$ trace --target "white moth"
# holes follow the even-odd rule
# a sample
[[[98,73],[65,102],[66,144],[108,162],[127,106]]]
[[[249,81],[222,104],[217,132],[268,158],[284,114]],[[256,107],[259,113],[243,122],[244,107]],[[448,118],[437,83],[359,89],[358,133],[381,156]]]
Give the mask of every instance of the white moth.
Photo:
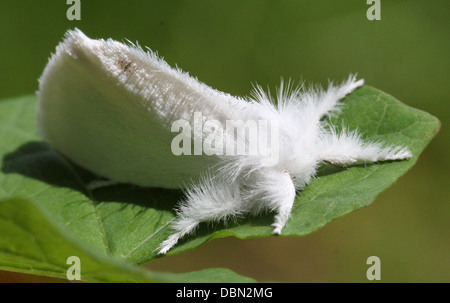
[[[129,183],[141,186],[185,189],[186,199],[178,206],[177,217],[172,226],[174,232],[159,246],[159,253],[164,254],[184,236],[193,232],[201,222],[227,220],[233,217],[270,211],[275,212],[273,234],[280,234],[290,215],[297,190],[302,190],[313,178],[319,165],[324,162],[343,164],[365,161],[399,160],[411,157],[411,152],[405,147],[364,141],[356,130],[338,130],[323,120],[324,116],[339,112],[340,100],[364,83],[362,79],[357,81],[353,75],[340,85],[330,84],[327,90],[280,87],[276,102],[258,86],[252,97],[244,99],[215,90],[178,69],[173,68],[151,51],[145,52],[138,46],[128,45],[112,40],[92,40],[77,29],[67,32],[64,41],[58,45],[42,75],[38,95],[37,122],[40,133],[52,147],[82,167],[118,183]],[[200,155],[177,155],[172,151],[177,121],[183,121],[191,125],[195,124],[195,113],[201,113],[201,125],[205,127],[208,121],[225,125],[227,121],[276,121],[272,128],[277,130],[277,136],[265,141],[265,146],[258,145],[256,154],[219,154],[220,144],[203,144],[212,134],[218,143],[220,139],[250,148],[249,138],[215,127],[206,127],[199,133],[184,137],[207,149]],[[260,136],[266,128],[258,128],[256,134]]]

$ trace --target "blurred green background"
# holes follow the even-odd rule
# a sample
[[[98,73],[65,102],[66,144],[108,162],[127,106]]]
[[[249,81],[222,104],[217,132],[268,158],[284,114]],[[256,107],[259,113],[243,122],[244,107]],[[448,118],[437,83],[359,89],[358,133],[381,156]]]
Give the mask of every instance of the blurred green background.
[[[129,39],[157,51],[172,65],[176,64],[212,87],[237,95],[247,95],[255,82],[274,89],[282,77],[325,84],[330,79],[341,81],[355,71],[370,85],[389,93],[408,105],[428,112],[438,117],[442,123],[441,131],[421,156],[416,166],[389,189],[380,195],[372,205],[334,221],[310,236],[294,238],[273,237],[264,239],[240,240],[232,238],[216,239],[198,249],[180,255],[164,257],[145,266],[152,270],[183,272],[212,267],[226,267],[261,281],[318,282],[366,282],[367,258],[374,255],[381,258],[381,282],[450,282],[449,165],[448,157],[449,143],[448,124],[449,120],[450,72],[450,2],[446,0],[433,1],[417,0],[381,0],[381,21],[370,21],[365,17],[368,6],[365,0],[279,1],[252,0],[248,1],[143,1],[81,0],[81,21],[70,21],[65,17],[68,6],[65,0],[2,0],[0,4],[0,98],[29,94],[37,91],[37,81],[48,59],[67,29],[77,27],[93,38]],[[1,272],[0,281],[48,281],[52,279]]]

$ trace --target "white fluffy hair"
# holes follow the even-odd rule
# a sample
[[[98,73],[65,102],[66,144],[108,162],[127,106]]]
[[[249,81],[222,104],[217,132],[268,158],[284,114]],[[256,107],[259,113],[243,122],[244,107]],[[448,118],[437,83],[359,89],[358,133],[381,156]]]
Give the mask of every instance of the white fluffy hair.
[[[292,89],[290,83],[285,87],[283,81],[278,92],[276,102],[258,86],[253,93],[254,99],[250,100],[250,106],[245,110],[240,109],[236,116],[242,119],[257,119],[277,120],[280,124],[280,160],[272,165],[261,165],[261,156],[223,156],[224,160],[214,176],[205,175],[198,184],[193,185],[186,190],[186,199],[180,205],[177,219],[173,225],[174,233],[159,246],[159,253],[163,254],[176,244],[179,239],[188,234],[193,233],[201,222],[224,221],[234,217],[246,215],[256,215],[266,211],[276,212],[273,225],[273,234],[280,235],[290,216],[297,190],[302,190],[316,174],[319,164],[325,162],[342,165],[358,162],[408,159],[412,154],[406,147],[386,145],[380,142],[365,142],[357,131],[344,129],[340,131],[321,118],[340,112],[341,106],[340,100],[357,88],[363,85],[364,81],[351,76],[340,85],[329,84],[328,89],[312,88],[305,91],[300,87]]]

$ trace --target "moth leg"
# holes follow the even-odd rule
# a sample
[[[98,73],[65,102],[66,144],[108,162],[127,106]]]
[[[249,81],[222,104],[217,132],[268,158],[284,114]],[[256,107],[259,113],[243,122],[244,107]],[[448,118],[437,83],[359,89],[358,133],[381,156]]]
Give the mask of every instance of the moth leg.
[[[334,128],[329,133],[323,136],[318,144],[317,148],[320,152],[319,157],[319,161],[330,162],[337,164],[345,164],[368,161],[373,162],[389,160],[403,160],[411,157],[412,155],[408,148],[400,146],[386,145],[376,142],[363,141],[360,135],[355,131],[348,131],[344,130],[338,134]]]
[[[279,236],[290,216],[296,193],[295,185],[288,171],[263,170],[256,173],[250,181],[248,187],[244,193],[244,200],[251,201],[252,205],[251,213],[256,214],[260,213],[266,210],[270,210],[276,212],[273,224],[270,225],[274,228],[273,233]]]
[[[316,95],[317,100],[314,104],[317,118],[320,119],[325,115],[329,115],[332,111],[336,110],[340,100],[357,88],[363,85],[364,81],[363,79],[357,80],[355,76],[351,75],[348,79],[340,85],[336,86],[330,83],[326,91],[320,92]]]
[[[274,218],[274,223],[270,226],[274,227],[273,234],[280,235],[286,223],[290,217],[292,209],[296,194],[295,187],[291,178],[288,172],[284,171],[279,177],[276,182],[269,188],[273,192],[268,194],[268,198],[272,199],[277,213]]]
[[[178,207],[178,217],[172,226],[174,233],[161,243],[158,249],[158,254],[164,254],[168,251],[184,236],[193,232],[201,222],[219,221],[221,220],[225,221],[229,218],[241,215],[246,210],[240,197],[240,190],[238,184],[230,184],[221,178],[203,178],[202,182],[198,185],[193,186],[186,191],[187,199]]]
[[[200,222],[196,221],[195,219],[189,218],[180,218],[172,225],[173,229],[177,231],[173,233],[165,240],[161,243],[158,249],[158,254],[165,254],[177,243],[179,239],[188,234],[194,231]]]

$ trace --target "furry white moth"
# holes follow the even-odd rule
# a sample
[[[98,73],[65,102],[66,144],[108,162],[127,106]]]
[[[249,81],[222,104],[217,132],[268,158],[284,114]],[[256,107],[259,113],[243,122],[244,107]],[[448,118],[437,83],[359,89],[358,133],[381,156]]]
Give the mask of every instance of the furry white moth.
[[[174,232],[159,246],[159,253],[164,254],[184,236],[193,232],[201,222],[225,220],[238,216],[269,211],[275,211],[273,234],[280,234],[290,215],[297,190],[302,190],[311,180],[321,162],[345,164],[361,161],[399,160],[411,157],[411,152],[405,147],[364,141],[356,130],[338,130],[323,120],[324,116],[339,112],[340,100],[363,84],[363,80],[357,80],[352,75],[340,85],[330,84],[327,90],[283,87],[279,89],[276,102],[258,86],[251,98],[239,98],[213,89],[178,69],[173,68],[151,51],[145,52],[139,46],[127,45],[111,40],[91,40],[76,28],[67,32],[64,41],[58,45],[42,75],[38,95],[37,122],[41,134],[52,147],[76,163],[97,174],[116,182],[130,183],[142,186],[185,189],[186,199],[178,206],[177,217],[172,226]],[[277,121],[278,141],[270,140],[269,147],[277,142],[277,161],[263,161],[274,154],[262,149],[254,155],[232,155],[213,153],[187,156],[174,154],[170,149],[175,135],[172,129],[174,122],[182,120],[194,125],[194,113],[202,113],[203,125],[208,119],[225,125],[227,120],[253,121]],[[203,143],[212,133],[218,138],[229,138],[229,133],[210,127],[201,134],[194,134],[192,138]],[[236,143],[247,145],[246,139],[236,136]]]

